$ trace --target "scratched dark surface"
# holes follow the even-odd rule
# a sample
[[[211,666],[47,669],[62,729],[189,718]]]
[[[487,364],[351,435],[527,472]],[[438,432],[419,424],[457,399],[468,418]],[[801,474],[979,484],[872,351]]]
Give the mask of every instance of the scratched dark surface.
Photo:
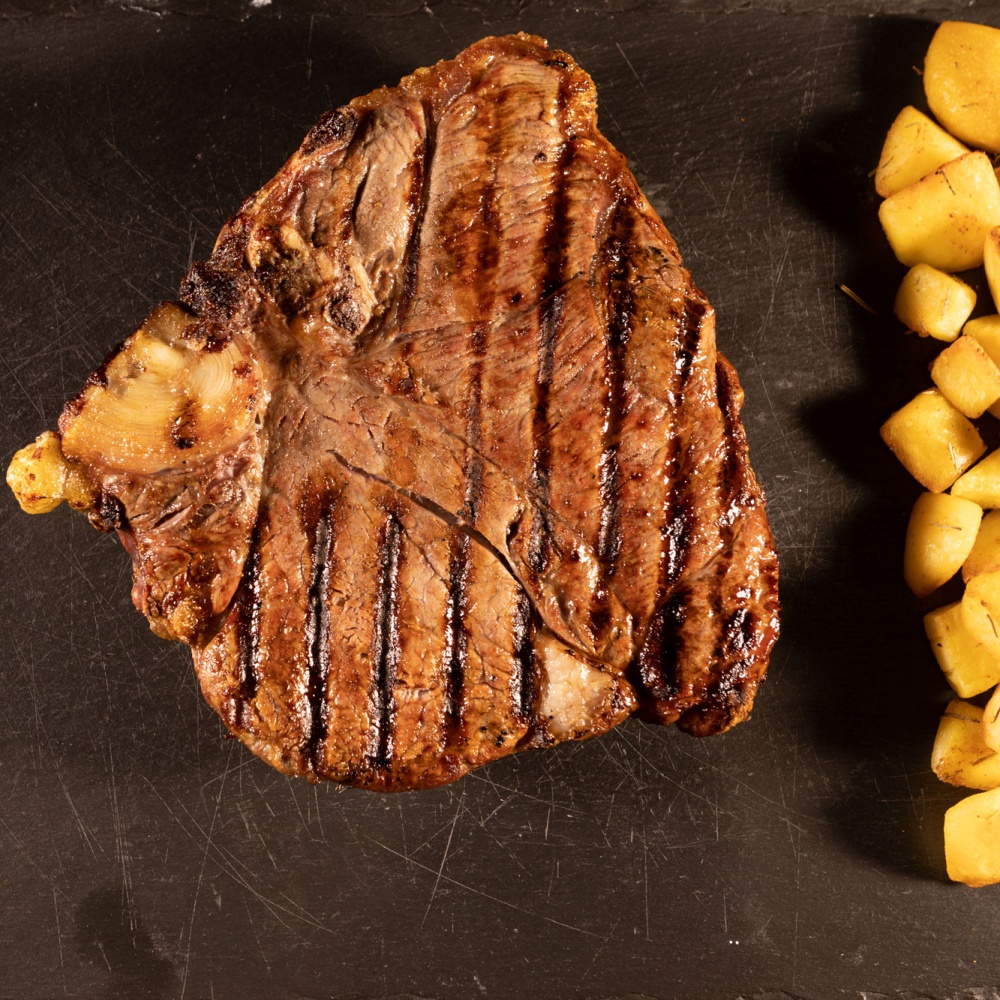
[[[900,273],[879,239],[868,175],[893,114],[921,92],[915,72],[943,5],[588,2],[406,3],[179,2],[39,4],[0,0],[0,430],[3,458],[55,422],[64,398],[210,247],[223,220],[284,161],[321,111],[456,51],[484,34],[529,29],[572,51],[598,83],[602,129],[625,153],[718,311],[720,344],[737,365],[747,392],[746,424],[783,557],[784,633],[752,721],[707,742],[632,721],[603,739],[501,761],[444,790],[389,796],[319,787],[281,777],[224,734],[199,694],[185,649],[158,641],[131,607],[126,554],[67,510],[31,519],[0,499],[0,998],[166,998],[677,998],[708,1000],[857,997],[998,1000],[1000,889],[972,891],[943,880],[942,813],[961,796],[929,773],[929,746],[946,693],[899,575],[902,531],[916,489],[883,450],[875,429],[923,380],[891,320],[872,320],[834,287],[843,281],[884,310]],[[986,19],[964,3],[949,11]]]

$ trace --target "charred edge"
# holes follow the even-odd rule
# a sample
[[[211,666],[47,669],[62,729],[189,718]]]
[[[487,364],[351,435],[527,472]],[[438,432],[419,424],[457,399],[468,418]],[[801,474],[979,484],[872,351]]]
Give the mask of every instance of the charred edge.
[[[189,400],[184,404],[180,413],[171,424],[169,434],[171,441],[178,450],[190,449],[196,442],[196,438],[191,434],[191,430],[196,424],[196,416],[193,402]]]
[[[323,147],[336,142],[349,142],[358,124],[357,114],[349,107],[343,107],[325,113],[313,127],[306,137],[301,147],[302,154],[308,156]]]
[[[452,542],[449,575],[449,590],[446,608],[445,693],[445,724],[446,740],[449,745],[454,744],[460,735],[464,681],[467,664],[468,636],[464,623],[468,605],[468,574],[471,539],[466,534],[456,534]]]
[[[667,669],[676,665],[681,655],[680,632],[685,620],[685,606],[682,594],[673,596],[654,616],[645,640],[637,658],[638,680],[642,687],[653,697],[660,700],[667,700],[679,694],[674,677],[668,676]]]
[[[115,530],[125,532],[131,532],[126,510],[122,501],[114,494],[105,490],[101,490],[97,497],[93,507],[88,516],[91,524],[99,531],[108,532]]]
[[[635,304],[628,282],[628,253],[632,227],[631,220],[627,217],[620,221],[620,230],[612,250],[616,265],[610,277],[610,311],[607,324],[605,356],[605,409],[604,434],[599,483],[600,520],[596,551],[601,563],[601,579],[596,592],[592,615],[592,625],[596,634],[600,634],[608,622],[608,581],[613,574],[621,543],[618,497],[620,478],[618,451],[622,419],[625,406],[625,380],[624,373],[625,353],[630,337]]]
[[[529,723],[533,720],[535,695],[534,654],[534,622],[532,605],[524,589],[519,589],[512,622],[514,665],[510,680],[514,715],[520,721]]]
[[[399,585],[399,564],[402,534],[402,527],[395,513],[389,513],[382,531],[379,560],[380,569],[379,590],[375,611],[375,627],[373,636],[372,659],[375,668],[372,681],[371,700],[374,706],[373,721],[376,730],[373,741],[372,765],[376,768],[385,768],[389,765],[393,752],[392,728],[394,723],[393,694],[399,655],[398,611]]]
[[[260,615],[261,605],[259,588],[261,559],[260,554],[260,531],[259,524],[254,528],[240,588],[240,595],[237,606],[236,635],[240,666],[239,699],[244,706],[255,698],[258,688],[257,666],[260,646]]]
[[[245,301],[245,278],[238,272],[213,260],[194,263],[180,286],[180,301],[197,317],[218,323],[224,323],[236,314]]]
[[[744,716],[762,679],[761,663],[774,639],[770,628],[748,609],[740,608],[727,617],[721,629],[719,669],[714,670],[715,681],[700,695],[698,704],[685,711],[678,721],[679,727],[692,735],[703,736],[726,730],[738,719]]]
[[[310,726],[305,751],[307,763],[312,773],[319,773],[322,763],[321,752],[327,736],[327,714],[326,695],[330,664],[329,638],[330,634],[329,590],[333,532],[332,527],[332,511],[328,510],[319,520],[316,526],[312,557],[312,578],[308,596],[308,668],[307,701],[309,709]]]
[[[414,218],[410,235],[404,258],[402,287],[399,299],[404,305],[414,302],[420,255],[422,232],[429,202],[432,167],[432,163],[436,150],[436,136],[437,126],[431,108],[425,103],[423,109],[424,114],[425,132],[422,157],[418,159],[417,177],[411,189],[409,206]]]
[[[108,353],[104,357],[100,364],[87,378],[79,392],[65,403],[59,422],[59,428],[61,432],[65,433],[68,423],[80,415],[86,404],[88,391],[94,388],[103,389],[108,387],[108,368],[124,348],[126,341],[122,341]]]
[[[533,523],[528,549],[528,566],[536,574],[543,573],[548,562],[551,539],[551,526],[547,512],[550,496],[551,460],[551,429],[549,425],[549,401],[554,367],[555,345],[562,317],[565,293],[560,290],[564,282],[569,238],[568,195],[566,177],[573,151],[572,138],[566,136],[555,167],[554,188],[550,201],[550,213],[545,227],[542,244],[544,267],[540,296],[538,359],[532,426],[533,448],[531,482],[538,496],[538,511]],[[561,80],[557,100],[557,116],[562,127],[567,97],[565,81]]]

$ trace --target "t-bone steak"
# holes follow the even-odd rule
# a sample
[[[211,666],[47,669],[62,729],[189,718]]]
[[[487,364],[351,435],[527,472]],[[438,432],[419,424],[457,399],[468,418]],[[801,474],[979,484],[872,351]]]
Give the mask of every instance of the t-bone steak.
[[[116,530],[134,562],[133,600],[159,635],[190,644],[204,697],[235,735],[280,771],[385,791],[438,786],[511,752],[601,734],[633,714],[699,735],[722,732],[747,716],[778,632],[777,560],[760,487],[749,464],[736,371],[716,349],[713,310],[683,267],[676,245],[619,154],[597,130],[594,83],[572,58],[533,36],[481,40],[459,55],[324,115],[286,165],[225,224],[210,258],[191,267],[176,302],[161,304],[65,405],[58,427],[16,455],[7,477],[26,510],[43,511],[66,499],[102,530]]]

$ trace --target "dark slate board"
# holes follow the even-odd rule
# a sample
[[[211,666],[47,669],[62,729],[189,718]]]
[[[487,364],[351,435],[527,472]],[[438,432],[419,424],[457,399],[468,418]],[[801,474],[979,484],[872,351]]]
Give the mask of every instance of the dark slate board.
[[[869,173],[895,111],[921,94],[915,67],[945,7],[877,4],[578,2],[299,3],[162,0],[29,4],[0,1],[0,431],[3,457],[50,425],[93,366],[161,299],[171,297],[190,260],[207,255],[222,220],[282,163],[320,112],[491,33],[529,29],[570,50],[598,81],[602,129],[626,154],[719,313],[719,340],[742,374],[753,460],[766,486],[783,559],[784,633],[752,722],[707,742],[633,722],[602,739],[500,762],[444,790],[389,796],[311,786],[276,774],[230,739],[201,700],[185,649],[157,641],[131,607],[126,555],[68,511],[31,519],[0,499],[0,741],[0,996],[7,998],[383,998],[650,997],[698,1000],[912,996],[996,1000],[1000,889],[966,890],[943,879],[942,814],[962,794],[935,781],[927,764],[937,716],[948,695],[899,574],[903,529],[916,489],[878,442],[877,424],[926,380],[920,349],[905,341],[890,318],[874,321],[835,288],[842,281],[886,312],[900,271],[880,240]]]

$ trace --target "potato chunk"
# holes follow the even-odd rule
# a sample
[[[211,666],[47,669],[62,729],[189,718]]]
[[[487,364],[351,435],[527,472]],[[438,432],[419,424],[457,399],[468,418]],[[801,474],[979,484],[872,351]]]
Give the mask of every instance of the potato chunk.
[[[894,310],[897,317],[910,329],[925,337],[929,336],[944,341],[954,341],[975,307],[976,295],[973,289],[958,278],[925,264],[917,264],[910,269],[902,280],[895,299]]]
[[[952,683],[962,697],[971,697],[1000,682],[1000,573],[981,573],[969,580],[961,600],[961,616],[962,626],[975,643],[983,647],[984,656],[974,661],[966,659],[960,676],[961,688]]]
[[[973,577],[985,572],[1000,572],[1000,510],[994,510],[987,513],[982,520],[972,549],[963,564],[962,571],[963,580],[967,582]]]
[[[951,700],[940,721],[933,747],[931,761],[932,770],[939,779],[952,785],[982,790],[1000,787],[1000,756],[983,741],[983,708],[960,700]]]
[[[983,261],[984,245],[989,231],[1000,223],[1000,186],[987,154],[977,151],[965,154],[940,167],[931,174],[886,199],[879,208],[879,218],[891,247],[899,260],[909,266],[922,262],[944,271],[953,272],[980,266]]]
[[[904,580],[917,597],[927,596],[950,579],[962,566],[974,546],[982,514],[981,508],[975,503],[946,494],[936,494],[927,492],[918,498],[912,510],[907,531],[904,555]]]
[[[965,625],[965,598],[960,602],[956,602],[935,610],[924,616],[924,625],[934,656],[953,689],[963,698],[973,697],[1000,681],[1000,639],[994,639],[991,646],[979,641]],[[981,625],[982,607],[968,609],[977,626]]]
[[[962,22],[946,21],[939,26],[930,44],[925,59],[923,82],[930,109],[948,132],[970,145],[980,147],[994,153],[1000,152],[1000,30],[982,25]]]
[[[1000,308],[1000,267],[1000,227],[995,227],[988,235],[984,244],[984,258],[983,263],[988,285],[995,308]]]
[[[908,471],[929,491],[939,493],[945,490],[985,452],[986,448],[976,428],[934,388],[921,393],[887,419],[880,429],[882,438]]]
[[[974,337],[980,344],[996,365],[1000,368],[1000,315],[993,314],[979,317],[969,320],[963,329],[963,334]],[[1000,401],[989,407],[987,412],[1000,419]]]
[[[962,336],[938,355],[930,369],[931,378],[945,397],[964,415],[971,418],[978,418],[1000,398],[1000,370],[976,339],[968,336]]]
[[[1000,789],[993,789],[968,796],[945,812],[944,827],[945,852],[948,875],[952,880],[976,887],[1000,882]]]
[[[907,106],[900,112],[887,133],[875,175],[875,189],[880,196],[887,197],[919,180],[940,166],[968,151],[967,147],[950,135],[927,116],[912,106]]]
[[[1000,508],[1000,448],[990,454],[958,479],[952,487],[952,495],[974,501],[985,509]]]
[[[984,744],[994,750],[1000,752],[1000,685],[994,691],[983,711],[982,725]]]

